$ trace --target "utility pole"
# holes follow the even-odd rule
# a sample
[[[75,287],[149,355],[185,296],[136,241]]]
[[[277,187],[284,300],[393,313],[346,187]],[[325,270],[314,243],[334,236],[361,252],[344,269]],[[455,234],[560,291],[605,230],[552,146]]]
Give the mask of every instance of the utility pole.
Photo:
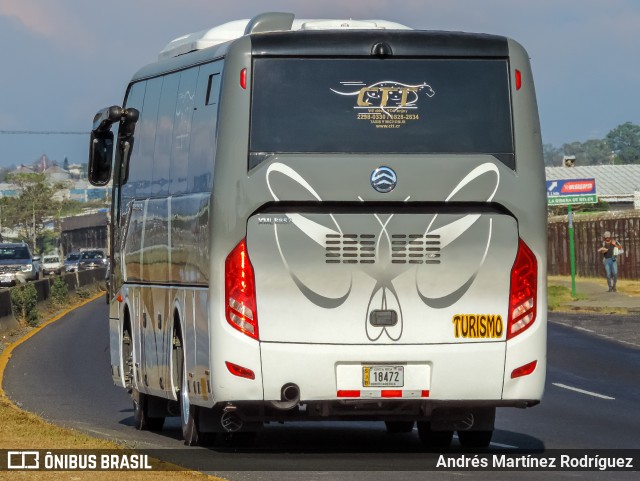
[[[32,224],[33,236],[32,240],[33,250],[34,254],[37,250],[36,237],[36,227],[35,206],[35,200],[32,204]]]

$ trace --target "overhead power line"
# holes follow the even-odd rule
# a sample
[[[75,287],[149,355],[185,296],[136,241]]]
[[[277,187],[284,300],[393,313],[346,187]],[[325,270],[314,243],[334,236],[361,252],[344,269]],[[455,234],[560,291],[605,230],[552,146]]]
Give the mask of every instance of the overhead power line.
[[[0,130],[0,134],[5,135],[89,135],[91,132],[69,131],[46,131],[24,130]]]

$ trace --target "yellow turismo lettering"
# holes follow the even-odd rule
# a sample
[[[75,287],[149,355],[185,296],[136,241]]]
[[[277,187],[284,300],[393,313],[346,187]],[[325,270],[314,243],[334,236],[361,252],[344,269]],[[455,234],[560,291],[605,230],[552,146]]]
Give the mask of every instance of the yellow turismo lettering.
[[[457,314],[452,317],[452,322],[454,326],[454,338],[496,339],[501,338],[503,333],[503,321],[501,315],[491,314]]]

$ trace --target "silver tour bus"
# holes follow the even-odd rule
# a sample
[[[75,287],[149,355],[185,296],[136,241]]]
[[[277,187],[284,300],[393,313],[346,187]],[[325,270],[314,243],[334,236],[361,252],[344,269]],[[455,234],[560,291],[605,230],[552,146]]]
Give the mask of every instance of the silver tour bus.
[[[532,407],[542,398],[546,367],[546,214],[541,136],[531,69],[526,51],[512,39],[494,35],[416,30],[381,20],[296,20],[292,14],[268,13],[176,39],[161,52],[158,61],[137,71],[127,88],[123,104],[98,111],[91,135],[89,175],[95,186],[113,182],[109,325],[112,376],[116,384],[131,391],[138,429],[161,430],[166,416],[180,416],[185,444],[194,445],[225,439],[253,436],[268,421],[335,420],[383,421],[389,433],[416,431],[428,448],[447,448],[455,431],[462,446],[481,447],[490,444],[497,407]]]

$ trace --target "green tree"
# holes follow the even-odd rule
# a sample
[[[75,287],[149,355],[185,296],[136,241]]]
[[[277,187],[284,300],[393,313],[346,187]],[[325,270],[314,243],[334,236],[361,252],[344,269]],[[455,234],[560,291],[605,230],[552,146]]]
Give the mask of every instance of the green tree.
[[[640,126],[630,122],[626,122],[618,126],[613,129],[607,134],[606,138],[612,151],[615,151],[616,163],[627,164],[640,163]]]
[[[67,171],[69,170],[69,162],[67,157],[65,157],[63,163],[63,169]]]
[[[545,166],[553,167],[554,166],[561,166],[563,153],[561,149],[557,148],[551,144],[543,144],[543,152],[544,162]]]
[[[611,164],[611,149],[609,143],[604,139],[592,139],[585,142],[573,142],[569,144],[564,144],[562,148],[564,155],[574,155],[576,158],[576,166]]]
[[[33,250],[37,253],[38,240],[44,228],[43,221],[47,218],[55,215],[60,212],[60,202],[55,200],[55,194],[65,186],[61,183],[51,184],[47,181],[44,174],[36,173],[20,173],[11,175],[8,180],[16,185],[19,193],[17,197],[7,199],[7,224],[12,225],[17,229],[23,239],[29,242]]]

